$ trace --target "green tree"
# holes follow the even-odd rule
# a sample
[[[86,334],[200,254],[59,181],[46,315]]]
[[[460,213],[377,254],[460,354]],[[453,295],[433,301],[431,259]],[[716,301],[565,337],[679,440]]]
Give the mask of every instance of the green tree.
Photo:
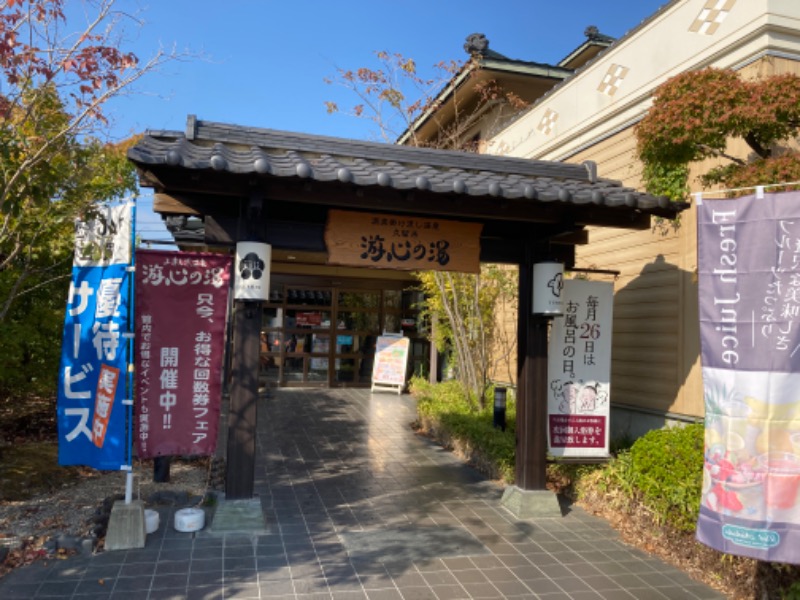
[[[709,158],[721,159],[723,163],[701,175],[700,180],[706,186],[718,184],[731,188],[800,180],[800,155],[792,144],[800,127],[800,78],[793,75],[779,75],[757,80],[743,80],[735,71],[710,69],[681,73],[661,85],[656,91],[652,108],[636,128],[639,158],[644,162],[644,175],[649,191],[668,195],[675,199],[683,199],[687,191],[688,168],[690,163]],[[743,156],[734,154],[729,150],[731,138],[744,141],[748,150]]]
[[[343,86],[357,96],[359,102],[343,112],[335,102],[326,102],[328,113],[340,112],[373,121],[383,141],[392,142],[403,136],[408,145],[470,151],[479,150],[470,140],[470,134],[479,120],[486,118],[487,110],[494,109],[495,118],[502,120],[526,105],[517,95],[506,91],[494,80],[473,84],[466,95],[448,86],[457,76],[468,71],[471,62],[442,61],[433,67],[434,77],[425,77],[419,73],[416,61],[399,54],[376,52],[376,68],[364,67],[354,70],[339,69],[335,77],[325,81]],[[480,274],[469,274],[431,271],[416,274],[426,298],[422,314],[436,323],[431,342],[451,356],[455,375],[469,397],[478,405],[483,406],[490,376],[496,366],[511,356],[515,349],[514,340],[509,340],[497,326],[495,318],[501,304],[512,310],[516,307],[517,270],[482,264]],[[432,118],[436,124],[436,135],[423,138],[415,124],[422,114]]]
[[[495,317],[501,304],[514,304],[516,298],[517,272],[494,265],[482,265],[480,273],[474,274],[433,271],[419,272],[417,276],[426,299],[422,311],[422,317],[437,324],[431,328],[432,334],[431,341],[440,352],[447,352],[454,362],[455,374],[471,401],[479,408],[484,408],[485,394],[490,384],[490,377],[494,367],[509,357],[515,346],[505,343]]]
[[[4,344],[4,359],[0,374],[4,388],[18,388],[21,383],[47,379],[47,368],[57,364],[58,348],[71,264],[74,222],[99,202],[112,201],[136,190],[134,172],[125,157],[125,146],[106,143],[109,125],[103,111],[106,102],[128,90],[139,78],[175,56],[159,50],[146,63],[117,47],[127,19],[133,18],[114,10],[114,0],[86,0],[78,11],[72,3],[69,23],[66,14],[66,0],[0,0],[0,337]]]

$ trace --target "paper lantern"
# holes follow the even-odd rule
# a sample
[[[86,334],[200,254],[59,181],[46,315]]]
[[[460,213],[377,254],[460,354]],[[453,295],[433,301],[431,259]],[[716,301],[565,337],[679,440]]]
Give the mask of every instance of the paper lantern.
[[[269,244],[254,242],[238,242],[236,248],[234,296],[236,300],[242,300],[265,301],[269,299],[271,258],[271,248]]]
[[[536,315],[551,316],[559,316],[563,314],[563,264],[556,262],[534,263],[533,272],[533,292],[532,313]]]

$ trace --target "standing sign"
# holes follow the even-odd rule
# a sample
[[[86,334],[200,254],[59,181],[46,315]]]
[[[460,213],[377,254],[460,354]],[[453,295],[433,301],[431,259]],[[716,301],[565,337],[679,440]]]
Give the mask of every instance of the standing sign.
[[[406,383],[406,372],[410,342],[409,338],[398,335],[385,335],[377,337],[372,377],[372,386],[371,391],[386,389],[397,391],[398,394],[402,393]]]
[[[548,350],[548,431],[549,453],[559,457],[589,457],[608,456],[609,448],[610,367],[613,300],[613,284],[609,283],[579,280],[565,280],[562,292],[564,296],[564,317],[554,319]]]
[[[208,455],[215,452],[222,392],[222,371],[230,278],[231,257],[218,254],[139,250],[137,254],[136,343],[138,351],[136,359],[137,419],[135,433],[138,455],[141,459],[169,455]]]
[[[697,531],[698,540],[720,551],[770,561],[800,564],[800,191],[756,197],[750,196],[734,199],[710,200],[698,205],[699,302],[702,368],[705,402],[705,460],[702,501]]]
[[[483,226],[478,223],[458,222],[432,218],[378,214],[330,210],[325,231],[325,241],[328,251],[328,262],[332,264],[400,270],[433,270],[477,273],[480,269],[480,234]]]
[[[121,374],[127,372],[127,344],[123,338],[128,329],[130,285],[131,274],[129,270],[132,238],[132,207],[128,205],[101,208],[87,220],[76,223],[75,252],[64,327],[58,389],[57,412],[59,439],[59,465],[84,465],[103,470],[118,470],[128,463],[128,447],[126,434],[125,381]]]

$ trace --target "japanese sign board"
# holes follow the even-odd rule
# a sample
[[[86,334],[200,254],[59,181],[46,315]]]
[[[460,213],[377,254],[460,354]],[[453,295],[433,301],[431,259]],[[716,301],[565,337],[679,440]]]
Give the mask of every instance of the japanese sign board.
[[[398,335],[386,335],[377,337],[372,377],[372,391],[384,388],[389,388],[401,393],[406,383],[406,373],[410,342],[409,338]]]
[[[173,455],[208,455],[215,452],[222,392],[222,372],[231,267],[231,257],[218,254],[139,250],[137,254],[136,337],[136,420],[134,432],[138,457],[143,458]]]
[[[479,269],[481,224],[443,220],[431,218],[329,210],[325,233],[329,264],[400,270],[434,270],[478,273]]]
[[[548,348],[548,432],[549,452],[556,457],[589,457],[608,456],[609,448],[610,381],[611,338],[613,306],[613,284],[586,280],[564,280],[562,293],[564,297],[564,316],[554,319]]]
[[[59,465],[83,465],[103,470],[118,470],[129,462],[126,428],[126,412],[123,402],[126,395],[125,380],[119,375],[127,372],[128,351],[124,334],[128,331],[130,289],[132,274],[128,270],[132,240],[131,205],[100,208],[86,219],[76,223],[73,267],[65,317],[58,385],[57,412],[59,444]]]
[[[705,453],[702,500],[696,536],[701,542],[723,552],[769,561],[800,564],[800,191],[752,197],[710,200],[698,204],[699,309],[705,408]]]

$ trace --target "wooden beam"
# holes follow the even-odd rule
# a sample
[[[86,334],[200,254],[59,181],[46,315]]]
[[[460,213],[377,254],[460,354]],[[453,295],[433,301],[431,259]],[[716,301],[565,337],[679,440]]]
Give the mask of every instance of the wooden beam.
[[[548,238],[549,242],[553,244],[564,245],[585,245],[589,243],[589,232],[584,229],[574,231],[570,231],[554,235]]]
[[[154,193],[153,210],[158,213],[165,214],[175,214],[202,215],[199,211],[189,206],[182,200],[175,196],[161,193]]]

